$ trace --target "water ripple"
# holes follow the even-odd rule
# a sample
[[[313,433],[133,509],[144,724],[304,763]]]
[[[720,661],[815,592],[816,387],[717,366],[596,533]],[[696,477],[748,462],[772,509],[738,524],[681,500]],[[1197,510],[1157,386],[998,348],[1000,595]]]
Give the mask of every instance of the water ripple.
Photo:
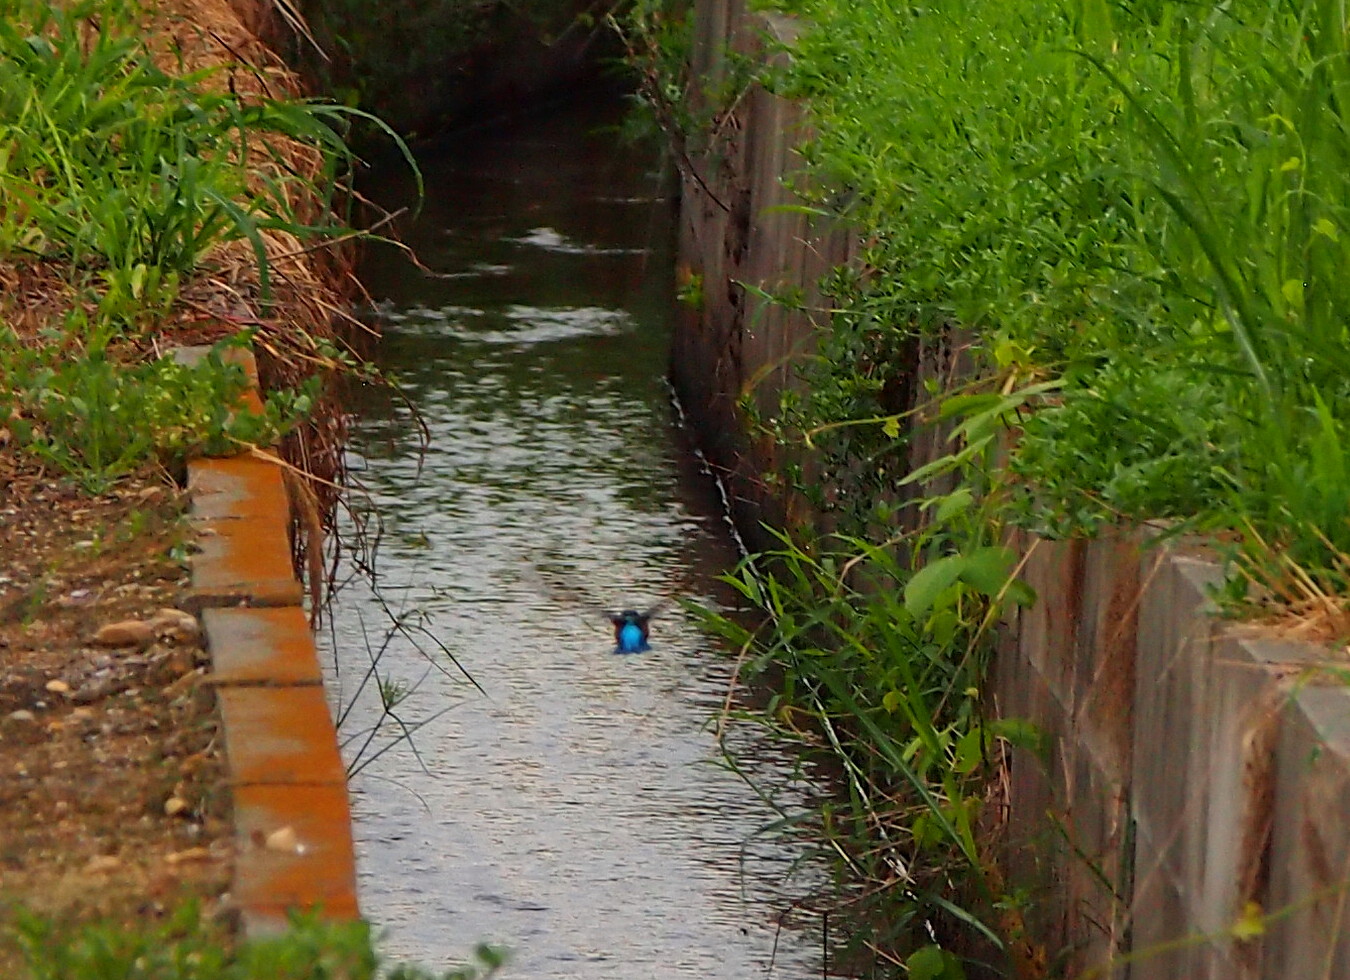
[[[655,619],[650,653],[617,657],[603,609],[684,597],[715,603],[727,597],[712,575],[735,560],[719,515],[686,476],[662,385],[671,301],[649,302],[642,257],[664,238],[624,239],[662,216],[645,162],[593,144],[590,121],[549,128],[542,157],[538,126],[521,143],[499,142],[481,180],[455,157],[422,161],[428,184],[451,196],[428,201],[422,222],[401,231],[433,268],[472,267],[465,240],[476,234],[486,255],[503,236],[523,246],[507,274],[429,279],[405,268],[366,280],[379,303],[385,365],[401,376],[431,439],[418,456],[407,410],[386,400],[355,404],[352,463],[380,508],[385,528],[379,552],[384,599],[423,631],[420,644],[389,630],[373,595],[353,586],[335,606],[330,641],[339,652],[329,688],[350,712],[341,730],[351,759],[382,716],[381,685],[361,683],[377,650],[379,680],[416,736],[400,744],[389,725],[375,732],[363,758],[393,745],[352,781],[362,903],[392,953],[441,967],[479,941],[500,941],[516,951],[506,976],[534,980],[806,978],[820,973],[812,936],[779,930],[776,916],[810,881],[792,875],[794,851],[759,832],[779,816],[720,762],[709,722],[721,709],[732,662],[674,605]],[[793,760],[748,734],[749,762],[786,783]],[[560,178],[552,162],[579,154],[595,161]],[[533,222],[513,237],[503,194]],[[481,694],[457,675],[436,643],[472,673]],[[635,284],[625,298],[613,295],[615,276]],[[588,200],[607,197],[603,227]]]

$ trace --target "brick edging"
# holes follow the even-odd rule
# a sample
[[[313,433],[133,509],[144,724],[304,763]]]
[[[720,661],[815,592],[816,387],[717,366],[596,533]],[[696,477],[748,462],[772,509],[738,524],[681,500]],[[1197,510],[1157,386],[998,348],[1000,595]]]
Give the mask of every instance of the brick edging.
[[[289,541],[289,503],[280,465],[255,455],[191,460],[188,469],[190,518],[200,550],[193,558],[188,608],[201,617],[212,664],[207,682],[215,688],[224,744],[234,830],[235,860],[231,894],[245,937],[255,938],[285,930],[289,910],[315,910],[325,921],[359,920],[355,889],[355,866],[345,772],[323,690],[316,647],[302,605],[303,590],[293,571]],[[228,352],[256,384],[256,365],[250,351],[235,349]],[[202,359],[210,348],[181,348],[174,357],[185,364]],[[245,400],[257,404],[256,389]]]

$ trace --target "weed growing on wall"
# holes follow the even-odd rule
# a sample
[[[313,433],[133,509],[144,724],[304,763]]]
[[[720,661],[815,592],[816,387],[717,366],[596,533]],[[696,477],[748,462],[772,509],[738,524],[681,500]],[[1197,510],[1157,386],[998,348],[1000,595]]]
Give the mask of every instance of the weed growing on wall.
[[[1035,733],[1020,723],[985,718],[979,696],[991,647],[988,627],[1005,603],[1031,601],[1025,586],[1012,579],[1013,554],[998,545],[938,558],[917,575],[898,563],[891,549],[856,540],[840,541],[841,552],[807,551],[784,536],[782,547],[749,561],[727,578],[752,606],[767,614],[762,628],[753,632],[725,617],[704,613],[707,625],[747,653],[743,672],[751,676],[770,669],[783,678],[767,709],[781,731],[794,733],[811,754],[822,753],[839,766],[843,788],[810,818],[794,822],[838,867],[851,934],[844,944],[850,953],[870,959],[877,950],[899,957],[922,976],[958,978],[965,973],[948,946],[1011,966],[1028,953],[1008,936],[1021,913],[1009,904],[998,870],[989,859],[982,829],[987,801],[984,772],[1008,744],[1035,745]]]
[[[625,48],[625,62],[634,73],[637,91],[626,125],[629,137],[649,137],[659,134],[667,142],[677,168],[725,211],[729,205],[717,197],[710,180],[726,149],[736,107],[766,70],[757,52],[721,51],[722,63],[714,81],[694,73],[694,18],[689,5],[657,0],[636,0],[620,6],[622,12],[611,14],[608,21]],[[696,297],[702,284],[690,282],[694,291],[683,290],[681,298],[686,302]]]

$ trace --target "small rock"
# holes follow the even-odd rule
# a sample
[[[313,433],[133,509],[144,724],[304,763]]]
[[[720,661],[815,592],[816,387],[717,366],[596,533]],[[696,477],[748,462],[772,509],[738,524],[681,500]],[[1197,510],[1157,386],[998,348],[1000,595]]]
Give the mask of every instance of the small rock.
[[[194,615],[181,610],[170,608],[159,609],[149,623],[154,628],[157,635],[172,637],[176,639],[195,640],[200,634],[200,624]]]
[[[194,773],[207,763],[210,757],[206,751],[200,751],[187,756],[182,759],[179,765],[180,770],[185,776]]]
[[[71,700],[79,704],[90,704],[104,699],[114,693],[116,685],[113,680],[105,678],[93,683],[87,684],[74,692],[71,696]]]
[[[303,853],[304,849],[294,828],[288,825],[274,831],[266,836],[264,846],[269,850],[290,853]]]
[[[68,694],[70,691],[70,685],[64,681],[58,679],[54,679],[47,682],[45,686],[45,690],[51,693],[60,694]]]
[[[192,688],[195,683],[203,674],[202,669],[194,669],[184,674],[163,688],[163,693],[166,698],[173,700]]]
[[[106,874],[117,869],[122,865],[121,859],[113,855],[100,855],[93,858],[86,864],[83,870],[86,875]]]
[[[194,659],[189,651],[183,648],[169,648],[167,654],[161,658],[155,666],[152,679],[154,683],[161,685],[169,685],[193,670],[194,666]]]
[[[177,796],[172,796],[165,801],[163,808],[165,815],[169,817],[174,817],[188,812],[190,808],[190,804],[185,800]]]
[[[126,647],[147,645],[155,639],[156,631],[151,623],[138,620],[126,620],[105,625],[98,630],[93,639],[94,644],[111,647]]]
[[[95,600],[96,596],[92,590],[88,589],[77,589],[64,596],[57,599],[57,605],[66,608],[72,608],[87,604]]]
[[[168,854],[164,859],[166,863],[175,866],[182,863],[212,861],[216,859],[207,847],[199,846]]]
[[[25,709],[20,709],[11,712],[0,719],[0,730],[6,739],[11,739],[20,744],[37,744],[46,738],[45,727],[40,724],[35,712]]]

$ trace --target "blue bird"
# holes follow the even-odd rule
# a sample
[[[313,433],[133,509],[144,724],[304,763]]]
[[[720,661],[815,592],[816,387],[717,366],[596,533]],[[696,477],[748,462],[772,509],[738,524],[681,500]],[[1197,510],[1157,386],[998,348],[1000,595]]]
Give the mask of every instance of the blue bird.
[[[616,653],[636,653],[648,651],[649,647],[650,619],[660,610],[661,604],[642,612],[632,609],[626,609],[617,614],[611,613],[606,614],[615,628]]]

